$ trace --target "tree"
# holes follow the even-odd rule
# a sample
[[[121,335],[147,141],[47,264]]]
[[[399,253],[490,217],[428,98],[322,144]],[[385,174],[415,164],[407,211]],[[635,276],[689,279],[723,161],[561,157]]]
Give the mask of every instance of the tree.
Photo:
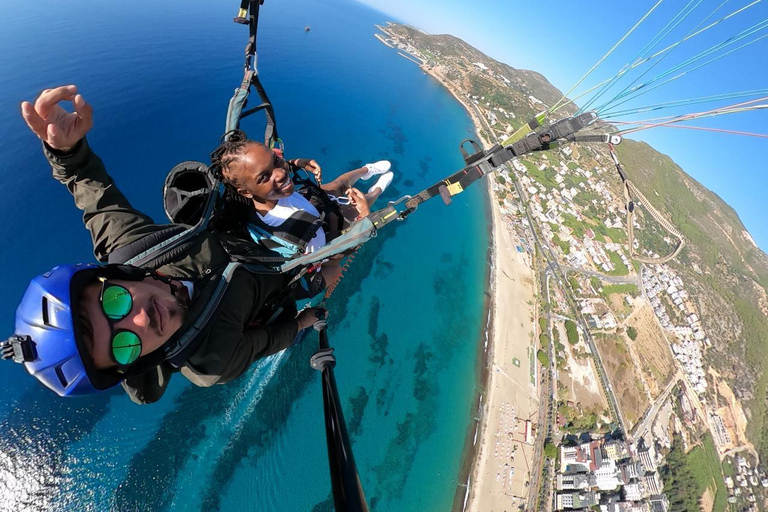
[[[544,454],[547,458],[552,459],[554,459],[557,455],[557,449],[556,445],[555,445],[549,441],[548,440],[545,444],[544,449]]]
[[[579,337],[577,326],[575,322],[571,320],[566,320],[565,325],[568,341],[570,344],[574,345],[578,343]]]
[[[495,177],[498,184],[504,185],[506,184],[506,180],[503,176],[499,175],[498,175]]]
[[[659,473],[664,483],[666,493],[669,499],[670,509],[683,512],[698,512],[699,508],[698,503],[699,494],[697,490],[696,481],[685,454],[682,437],[675,432],[670,452],[666,458],[666,465],[662,466]]]
[[[544,366],[548,366],[549,364],[549,360],[548,356],[546,352],[542,350],[538,350],[537,353],[537,358],[542,365]]]
[[[636,340],[638,333],[635,327],[631,326],[627,327],[626,332],[628,336],[632,341]]]

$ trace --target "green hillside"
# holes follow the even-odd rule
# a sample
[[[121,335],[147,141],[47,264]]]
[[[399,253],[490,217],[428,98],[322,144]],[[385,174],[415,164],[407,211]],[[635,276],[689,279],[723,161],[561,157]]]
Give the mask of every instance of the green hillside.
[[[768,256],[753,244],[736,212],[719,197],[687,174],[668,157],[656,151],[646,143],[626,140],[616,150],[630,178],[643,193],[686,237],[687,246],[675,261],[670,263],[690,287],[704,326],[713,344],[707,355],[708,362],[724,375],[747,411],[749,422],[749,436],[763,457],[768,456],[768,428],[764,428],[766,420],[766,387],[768,383],[768,318],[760,306],[768,284]]]

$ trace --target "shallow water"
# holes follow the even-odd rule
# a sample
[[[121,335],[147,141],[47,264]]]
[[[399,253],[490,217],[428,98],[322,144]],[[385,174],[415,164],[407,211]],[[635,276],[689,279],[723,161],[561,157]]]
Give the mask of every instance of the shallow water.
[[[27,2],[12,0],[0,22],[0,70],[6,78],[0,96],[0,126],[6,162],[0,184],[6,193],[0,209],[3,220],[0,262],[8,270],[0,296],[6,333],[12,332],[14,308],[30,277],[62,262],[91,261],[90,241],[65,189],[52,180],[37,143],[18,115],[18,101],[32,98],[44,87],[74,82],[95,109],[95,125],[88,139],[133,205],[163,221],[160,190],[166,171],[182,159],[206,160],[222,132],[227,101],[240,79],[246,29],[231,22],[237,5],[224,1],[132,2],[110,10],[95,0],[78,1],[78,8],[49,0],[30,10]],[[253,370],[229,385],[200,390],[177,376],[162,403],[138,408],[117,390],[93,398],[61,400],[37,384],[18,365],[4,364],[0,382],[6,392],[0,399],[0,480],[7,487],[0,495],[1,510],[332,510],[319,377],[307,364],[317,342],[313,336],[302,345],[255,365]],[[338,359],[336,375],[360,474],[372,511],[448,510],[452,503],[464,439],[470,421],[476,344],[482,342],[485,259],[487,244],[484,191],[477,185],[446,207],[437,199],[421,208],[405,222],[390,225],[364,247],[328,304],[331,314],[330,340]],[[351,2],[301,0],[266,3],[262,11],[259,43],[261,76],[277,111],[278,127],[289,157],[316,157],[328,178],[366,162],[388,158],[397,176],[380,203],[421,189],[463,166],[457,143],[472,134],[472,124],[462,109],[441,86],[374,38],[374,24],[386,21],[385,15]],[[264,126],[256,117],[242,126],[258,139]]]

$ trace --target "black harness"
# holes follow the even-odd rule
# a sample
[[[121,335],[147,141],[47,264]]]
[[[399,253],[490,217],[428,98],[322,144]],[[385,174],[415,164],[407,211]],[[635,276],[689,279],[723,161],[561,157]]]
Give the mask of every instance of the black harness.
[[[296,211],[278,226],[268,226],[252,208],[247,216],[249,225],[248,230],[252,238],[266,248],[289,257],[304,254],[307,246],[321,228],[326,236],[326,243],[331,241],[340,235],[345,226],[345,221],[338,203],[332,200],[324,190],[309,178],[303,178],[299,176],[297,168],[291,164],[291,170],[297,192],[309,202],[319,212],[319,217],[305,211]]]

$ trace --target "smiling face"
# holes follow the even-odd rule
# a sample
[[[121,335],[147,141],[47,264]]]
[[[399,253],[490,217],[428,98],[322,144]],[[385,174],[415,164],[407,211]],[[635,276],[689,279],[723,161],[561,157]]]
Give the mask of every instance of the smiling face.
[[[171,292],[167,284],[148,277],[141,281],[109,280],[109,284],[123,286],[132,296],[132,306],[127,316],[117,321],[109,321],[99,300],[102,288],[102,283],[94,283],[86,287],[80,295],[78,311],[80,324],[82,328],[83,344],[89,352],[97,369],[106,369],[117,366],[111,354],[111,333],[120,330],[129,330],[141,339],[141,357],[163,346],[182,325],[186,308]]]
[[[288,163],[264,145],[249,142],[242,151],[223,170],[224,177],[237,189],[238,193],[252,200],[256,203],[265,203],[274,206],[279,199],[290,196],[294,191],[294,185],[290,177]]]

